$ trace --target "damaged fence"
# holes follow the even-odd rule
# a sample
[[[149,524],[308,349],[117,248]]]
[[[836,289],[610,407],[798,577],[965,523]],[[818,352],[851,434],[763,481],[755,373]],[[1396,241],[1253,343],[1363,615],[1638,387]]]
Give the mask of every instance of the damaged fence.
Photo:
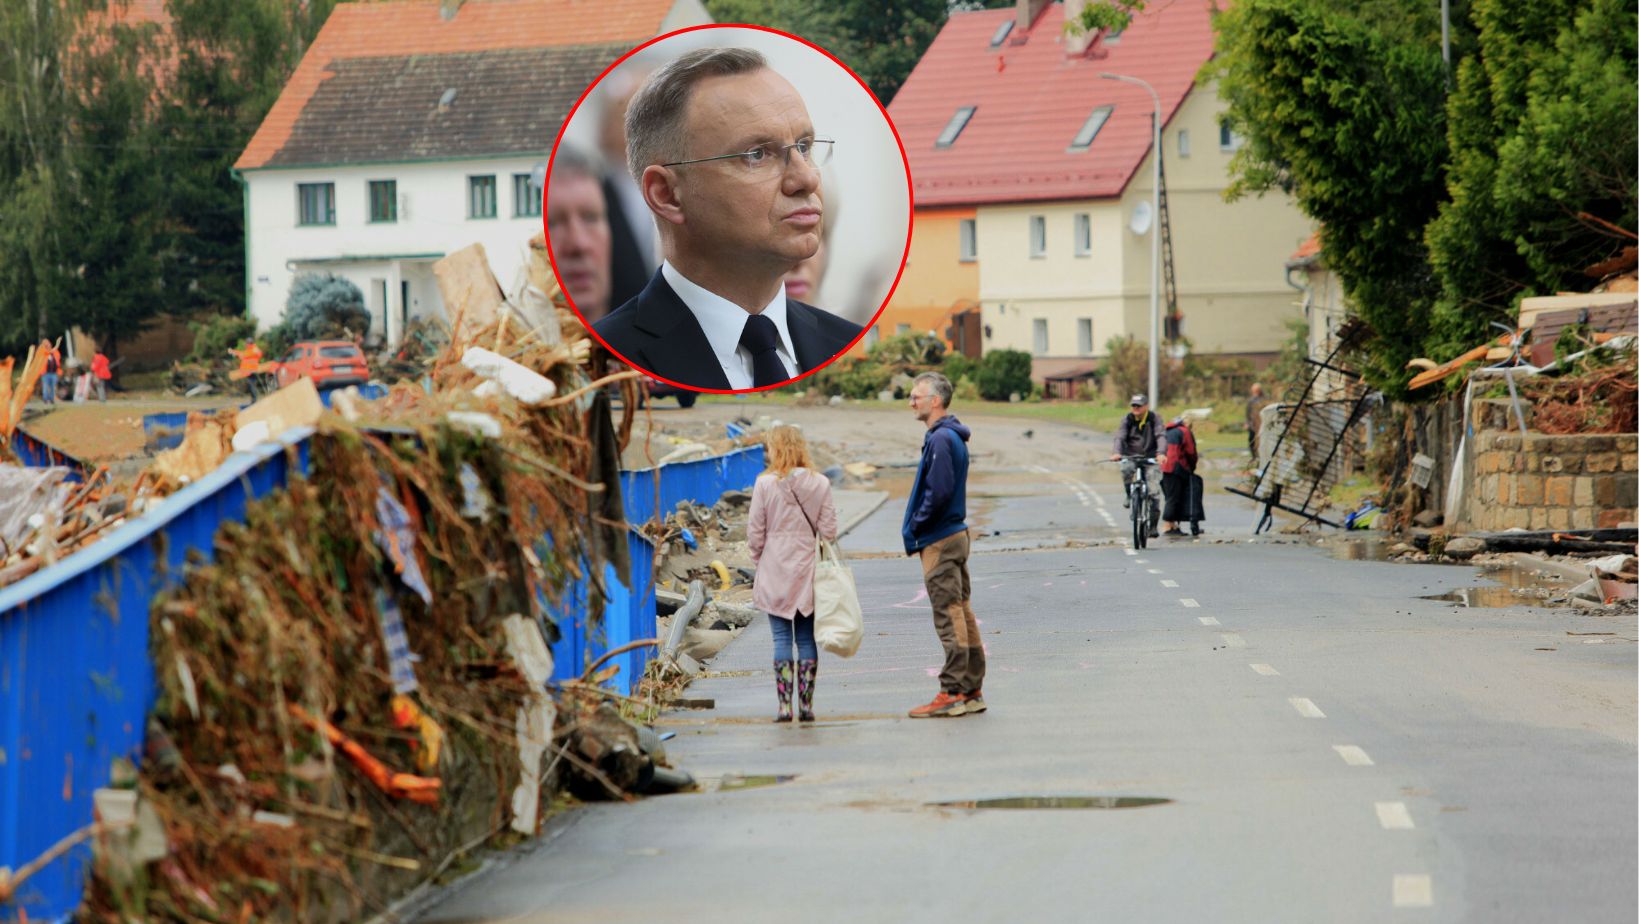
[[[300,432],[284,443],[272,443],[233,457],[221,468],[169,498],[92,547],[0,591],[0,837],[0,866],[15,871],[92,820],[92,791],[107,784],[115,758],[135,759],[142,748],[145,719],[155,685],[149,650],[149,600],[178,573],[191,551],[209,556],[219,523],[243,517],[247,502],[283,485],[291,473],[287,445],[296,446],[295,465],[306,467]],[[53,920],[69,915],[79,903],[90,860],[89,848],[80,846],[28,879],[12,904],[0,904],[0,915],[26,908],[32,919]]]

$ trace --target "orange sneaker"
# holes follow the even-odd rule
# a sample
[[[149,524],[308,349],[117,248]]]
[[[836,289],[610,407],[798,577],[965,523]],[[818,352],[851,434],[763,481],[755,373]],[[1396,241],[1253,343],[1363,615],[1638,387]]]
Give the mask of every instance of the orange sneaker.
[[[944,717],[952,717],[964,715],[967,710],[966,704],[963,697],[959,694],[953,694],[941,691],[932,701],[924,705],[911,709],[908,714],[911,718]]]

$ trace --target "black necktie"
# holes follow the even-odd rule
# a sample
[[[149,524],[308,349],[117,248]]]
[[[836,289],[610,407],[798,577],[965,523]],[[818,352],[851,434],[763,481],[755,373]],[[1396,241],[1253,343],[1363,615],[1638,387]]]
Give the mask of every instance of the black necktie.
[[[774,322],[760,314],[748,316],[739,344],[751,354],[753,370],[754,386],[759,388],[778,384],[791,377],[775,351],[779,344],[778,330]]]

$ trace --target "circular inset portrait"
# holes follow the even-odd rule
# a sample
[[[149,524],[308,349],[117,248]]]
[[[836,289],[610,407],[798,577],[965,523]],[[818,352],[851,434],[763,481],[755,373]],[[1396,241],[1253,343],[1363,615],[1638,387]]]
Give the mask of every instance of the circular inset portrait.
[[[616,62],[585,93],[559,135],[548,170],[545,207],[547,249],[561,287],[586,326],[617,358],[659,381],[694,391],[736,392],[776,387],[820,369],[860,339],[886,303],[904,265],[911,230],[910,176],[903,149],[886,113],[855,75],[819,47],[778,31],[746,26],[707,26],[663,35]]]

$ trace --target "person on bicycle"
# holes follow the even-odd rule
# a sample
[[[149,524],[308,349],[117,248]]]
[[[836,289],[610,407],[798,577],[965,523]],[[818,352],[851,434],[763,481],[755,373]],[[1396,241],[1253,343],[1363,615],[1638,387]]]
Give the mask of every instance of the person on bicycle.
[[[1159,416],[1149,408],[1147,395],[1140,393],[1132,395],[1130,402],[1130,413],[1123,418],[1116,432],[1111,460],[1121,462],[1124,507],[1131,505],[1129,489],[1132,478],[1141,466],[1133,457],[1154,459],[1158,456],[1162,426]],[[1157,467],[1152,465],[1144,467],[1144,473],[1153,496],[1160,497],[1159,477]],[[1151,523],[1152,536],[1156,531],[1156,524]]]

